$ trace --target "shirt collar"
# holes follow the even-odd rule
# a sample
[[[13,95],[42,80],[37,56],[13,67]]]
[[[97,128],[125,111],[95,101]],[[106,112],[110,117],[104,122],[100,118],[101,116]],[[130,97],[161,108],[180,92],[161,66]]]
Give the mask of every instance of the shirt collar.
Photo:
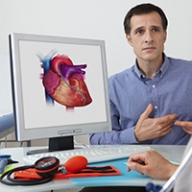
[[[166,56],[167,55],[163,53],[164,59],[163,65],[162,66],[158,72],[155,74],[159,73],[161,78],[162,78],[164,74],[165,74],[170,63],[168,57]],[[136,59],[135,64],[133,68],[133,70],[140,79],[144,79],[145,77],[146,76],[142,73],[141,72],[138,67],[137,61]]]

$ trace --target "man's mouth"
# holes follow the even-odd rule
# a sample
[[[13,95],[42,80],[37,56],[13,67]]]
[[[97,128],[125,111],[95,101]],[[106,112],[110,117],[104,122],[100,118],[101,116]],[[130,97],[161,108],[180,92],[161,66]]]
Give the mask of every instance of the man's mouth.
[[[144,50],[153,50],[157,48],[154,46],[147,46],[142,49]]]

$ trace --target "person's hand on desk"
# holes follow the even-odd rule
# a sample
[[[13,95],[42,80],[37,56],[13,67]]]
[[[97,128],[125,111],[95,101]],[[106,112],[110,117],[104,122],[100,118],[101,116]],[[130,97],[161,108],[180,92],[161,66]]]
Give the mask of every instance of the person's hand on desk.
[[[171,131],[172,127],[174,121],[177,116],[177,114],[169,114],[162,117],[156,118],[149,118],[149,116],[153,109],[153,105],[151,104],[149,104],[145,111],[142,113],[135,127],[134,133],[137,140],[137,141],[141,142],[147,140],[158,138],[167,134]]]
[[[175,171],[177,168],[179,166],[170,162],[162,156],[157,152],[153,150],[148,150],[150,151],[147,151],[135,154],[130,156],[128,160],[127,167],[128,165],[128,171],[135,170],[141,173],[141,174],[145,174],[153,178],[158,179],[169,179]]]
[[[191,135],[192,135],[192,122],[186,121],[184,121],[176,120],[174,124],[183,128],[184,131]]]

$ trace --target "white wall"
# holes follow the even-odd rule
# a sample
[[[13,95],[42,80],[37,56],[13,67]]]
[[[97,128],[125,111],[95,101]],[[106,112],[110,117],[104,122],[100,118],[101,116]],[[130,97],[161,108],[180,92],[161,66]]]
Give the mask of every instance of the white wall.
[[[1,27],[0,34],[0,54],[8,54],[8,34],[12,32],[39,34],[53,35],[77,37],[87,38],[102,39],[106,41],[106,47],[109,75],[122,70],[133,64],[134,56],[132,50],[126,42],[123,27],[124,16],[132,6],[145,1],[137,0],[132,1],[128,0],[0,0],[0,23]],[[160,6],[165,12],[169,20],[168,35],[168,39],[166,45],[166,54],[177,57],[182,57],[187,59],[191,59],[192,41],[191,35],[192,27],[191,23],[192,13],[191,9],[192,5],[192,0],[176,0],[172,1],[164,0],[151,0],[150,2]]]
[[[0,65],[7,63],[8,65],[8,34],[13,32],[36,34],[65,36],[106,40],[106,49],[108,68],[108,75],[110,75],[123,70],[133,64],[135,58],[131,47],[126,43],[123,27],[123,21],[127,12],[131,7],[144,2],[139,0],[129,1],[131,0],[0,0],[0,23],[1,27],[0,34]],[[152,0],[147,2],[153,3],[161,7],[165,12],[169,20],[168,33],[168,38],[165,47],[165,51],[167,55],[179,58],[192,59],[191,53],[192,47],[192,40],[191,35],[192,27],[191,23],[192,13],[191,9],[192,5],[191,0],[176,0],[172,1],[164,0]],[[7,102],[8,110],[12,110],[11,108],[10,89],[8,88],[1,93],[0,94],[0,113]],[[2,85],[2,73],[0,70],[0,88]],[[5,95],[7,96],[5,100]]]

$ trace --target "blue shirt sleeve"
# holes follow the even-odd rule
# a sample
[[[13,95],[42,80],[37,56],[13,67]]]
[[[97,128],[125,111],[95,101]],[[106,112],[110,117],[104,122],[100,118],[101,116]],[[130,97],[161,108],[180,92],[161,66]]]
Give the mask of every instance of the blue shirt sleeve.
[[[120,114],[118,109],[111,99],[113,98],[112,90],[110,87],[109,91],[111,96],[110,103],[111,116],[112,126],[112,130],[111,132],[99,133],[91,134],[90,137],[90,142],[92,145],[103,144],[134,144],[132,143],[138,144],[138,142],[135,137],[134,132],[134,126],[130,127],[127,129],[123,129],[121,124],[120,121]],[[109,79],[109,87],[113,85],[110,80],[112,79]]]
[[[14,118],[13,113],[5,115],[4,115],[0,117],[0,132],[10,128],[14,126]]]
[[[90,144],[94,145],[101,144],[133,144],[133,143],[138,144],[138,143],[135,138],[133,129],[135,128],[134,127],[120,131],[114,131],[114,130],[110,132],[100,133],[91,134],[90,137]]]

